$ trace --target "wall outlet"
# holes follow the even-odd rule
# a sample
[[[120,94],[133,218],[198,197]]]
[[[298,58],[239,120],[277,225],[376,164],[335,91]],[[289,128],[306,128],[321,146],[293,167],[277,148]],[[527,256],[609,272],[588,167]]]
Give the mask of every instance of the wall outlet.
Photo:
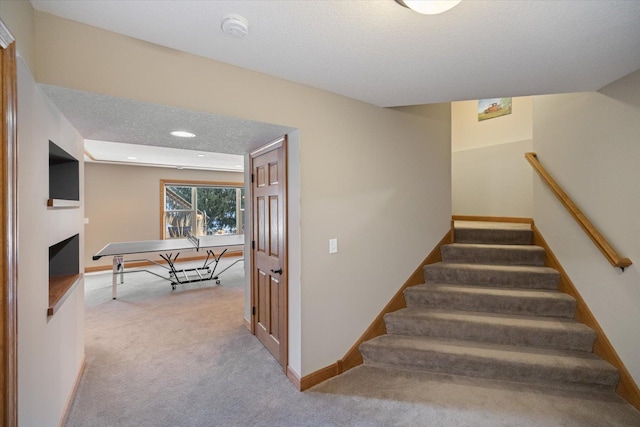
[[[337,239],[333,238],[335,239],[329,239],[329,252],[330,254],[334,254],[338,252],[338,244]]]

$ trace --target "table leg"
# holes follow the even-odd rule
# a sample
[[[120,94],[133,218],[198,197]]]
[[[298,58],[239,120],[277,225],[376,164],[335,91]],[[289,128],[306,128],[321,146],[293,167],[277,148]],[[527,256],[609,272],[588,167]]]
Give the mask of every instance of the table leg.
[[[117,296],[118,275],[120,275],[120,283],[122,284],[124,280],[124,261],[123,256],[113,256],[113,263],[112,286],[112,298],[115,300]]]

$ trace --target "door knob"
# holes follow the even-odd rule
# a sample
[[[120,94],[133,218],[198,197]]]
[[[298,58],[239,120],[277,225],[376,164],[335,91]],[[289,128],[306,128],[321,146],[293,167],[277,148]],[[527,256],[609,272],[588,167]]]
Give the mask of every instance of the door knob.
[[[270,271],[273,273],[280,274],[282,274],[282,270],[281,268],[276,270],[271,269]]]

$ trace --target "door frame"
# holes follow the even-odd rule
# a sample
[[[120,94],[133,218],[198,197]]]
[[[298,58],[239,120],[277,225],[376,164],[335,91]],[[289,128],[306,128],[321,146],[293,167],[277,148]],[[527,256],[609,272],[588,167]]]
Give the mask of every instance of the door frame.
[[[0,356],[0,418],[6,426],[17,426],[18,403],[17,398],[17,271],[18,267],[17,248],[18,243],[17,228],[17,68],[15,39],[0,19],[0,52],[1,96],[0,107],[2,117],[0,121],[0,169],[2,173],[2,186],[0,190],[1,220],[0,228],[2,236],[2,266],[0,270],[1,287],[0,302],[0,345],[2,349]]]
[[[288,363],[288,293],[288,225],[287,180],[287,136],[285,135],[269,143],[250,152],[249,155],[250,178],[253,174],[254,158],[277,149],[282,148],[283,152],[282,160],[283,164],[284,175],[281,181],[283,190],[283,225],[282,229],[284,246],[282,261],[282,269],[281,282],[283,294],[283,319],[281,319],[283,324],[283,334],[281,338],[282,365],[284,374],[287,375]],[[249,247],[251,248],[250,289],[251,319],[251,333],[255,335],[257,319],[255,314],[257,277],[254,272],[255,258],[255,248],[252,243]],[[251,234],[250,238],[253,242],[255,226],[255,211],[257,208],[253,202],[254,193],[252,180],[249,186],[249,195],[251,202]]]

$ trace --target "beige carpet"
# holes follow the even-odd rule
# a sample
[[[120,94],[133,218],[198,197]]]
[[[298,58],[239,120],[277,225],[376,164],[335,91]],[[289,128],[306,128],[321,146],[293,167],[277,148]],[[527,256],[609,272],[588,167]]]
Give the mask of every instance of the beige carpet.
[[[466,379],[452,376],[410,373],[361,366],[303,393],[297,392],[283,374],[281,368],[262,345],[243,326],[243,265],[238,264],[222,277],[221,287],[209,282],[180,286],[173,292],[169,283],[144,273],[125,276],[126,284],[120,287],[117,301],[110,300],[110,274],[86,275],[86,344],[87,366],[69,415],[67,426],[439,426],[640,426],[640,413],[612,394],[565,393],[513,383]]]

